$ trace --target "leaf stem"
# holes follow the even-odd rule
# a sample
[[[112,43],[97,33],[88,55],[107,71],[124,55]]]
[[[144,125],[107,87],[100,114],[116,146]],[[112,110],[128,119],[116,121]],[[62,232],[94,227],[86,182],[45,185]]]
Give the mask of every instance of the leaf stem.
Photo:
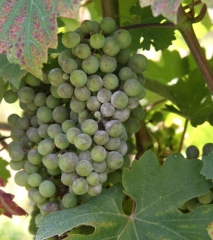
[[[162,99],[160,100],[159,100],[150,104],[151,105],[146,106],[145,110],[148,111],[149,111],[154,107],[157,105],[162,103],[168,101],[168,99]]]
[[[182,149],[183,145],[184,139],[188,125],[189,120],[187,119],[186,118],[183,131],[180,142],[178,152],[180,153]]]
[[[12,126],[6,123],[0,122],[0,130],[9,131],[13,130],[12,129]]]
[[[130,29],[145,28],[150,28],[154,27],[157,28],[155,27],[160,28],[176,28],[176,25],[172,23],[139,23],[141,24],[136,24],[125,26],[118,27],[120,28],[128,30]]]

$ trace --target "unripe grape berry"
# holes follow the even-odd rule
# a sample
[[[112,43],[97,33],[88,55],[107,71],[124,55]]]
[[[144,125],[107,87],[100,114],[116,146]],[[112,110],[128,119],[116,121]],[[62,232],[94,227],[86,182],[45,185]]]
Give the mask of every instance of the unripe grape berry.
[[[88,186],[89,188],[87,181],[82,177],[78,178],[73,182],[72,188],[75,194],[76,193],[78,195],[82,195],[86,193],[88,190]]]
[[[103,47],[105,43],[105,39],[104,35],[103,35],[100,33],[97,33],[93,34],[90,38],[90,43],[91,47],[95,49],[99,49]]]
[[[65,47],[69,48],[73,48],[77,46],[80,42],[80,36],[77,32],[73,32],[69,31],[69,32],[64,33],[62,37],[62,42]]]
[[[56,187],[55,187],[54,183],[48,180],[44,180],[39,186],[39,191],[41,194],[43,196],[48,198],[53,196],[54,195],[56,191]]]
[[[92,165],[89,161],[85,160],[80,160],[76,165],[76,171],[78,175],[82,176],[86,177],[84,176],[89,176],[91,173],[93,169]]]

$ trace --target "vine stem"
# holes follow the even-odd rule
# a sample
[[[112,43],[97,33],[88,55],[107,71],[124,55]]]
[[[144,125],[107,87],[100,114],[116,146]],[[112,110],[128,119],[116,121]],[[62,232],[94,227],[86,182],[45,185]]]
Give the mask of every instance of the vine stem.
[[[130,29],[145,28],[150,28],[154,27],[157,28],[155,27],[162,28],[176,28],[176,25],[172,23],[161,23],[163,24],[159,23],[143,23],[139,24],[135,24],[127,26],[122,26],[118,28],[121,29],[121,28],[124,29],[128,30]]]
[[[4,123],[0,122],[0,130],[9,131],[13,130],[12,129],[12,126],[6,123]]]
[[[183,144],[186,132],[188,125],[189,120],[187,119],[186,118],[183,131],[180,142],[178,152],[180,153],[182,149]]]

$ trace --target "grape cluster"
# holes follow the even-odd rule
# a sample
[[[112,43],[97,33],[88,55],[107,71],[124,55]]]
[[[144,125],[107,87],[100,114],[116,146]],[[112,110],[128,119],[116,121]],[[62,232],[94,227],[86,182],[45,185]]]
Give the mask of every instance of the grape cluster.
[[[87,20],[83,21],[80,28],[75,31],[65,33],[62,38],[62,42],[67,49],[58,54],[58,65],[52,69],[44,70],[42,81],[29,73],[25,76],[17,90],[12,86],[5,94],[5,100],[11,104],[18,98],[24,113],[23,117],[13,114],[9,116],[8,121],[13,127],[11,134],[13,141],[9,144],[8,149],[11,159],[10,164],[11,168],[18,171],[15,176],[16,184],[26,187],[29,191],[29,199],[37,204],[40,210],[36,218],[36,224],[45,215],[56,210],[78,206],[83,198],[96,196],[100,194],[108,174],[122,167],[128,148],[126,143],[128,135],[137,132],[140,127],[140,120],[144,117],[144,113],[139,106],[139,100],[145,96],[144,79],[142,72],[147,68],[148,62],[145,56],[137,54],[131,56],[128,47],[131,42],[131,36],[127,30],[123,29],[116,30],[115,22],[112,18],[106,17],[99,23]]]

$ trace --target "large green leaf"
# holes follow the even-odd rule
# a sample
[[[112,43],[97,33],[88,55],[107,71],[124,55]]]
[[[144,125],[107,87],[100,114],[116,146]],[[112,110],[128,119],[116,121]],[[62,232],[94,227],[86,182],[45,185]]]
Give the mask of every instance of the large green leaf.
[[[4,94],[8,87],[8,86],[7,82],[6,84],[2,77],[0,77],[0,104],[4,96]]]
[[[202,158],[203,162],[203,166],[201,170],[201,174],[202,174],[207,178],[205,179],[209,179],[213,180],[213,152],[211,152],[208,154],[203,156]]]
[[[139,0],[140,5],[141,7],[145,7],[151,5],[153,14],[155,16],[157,16],[161,14],[171,21],[175,23],[177,22],[177,12],[179,7],[181,3],[181,0]],[[209,1],[211,0],[207,0],[205,1]]]
[[[6,167],[8,164],[8,162],[2,158],[0,158],[0,178],[4,180],[4,183],[7,183],[8,179],[11,175],[9,171],[9,170],[6,169]]]
[[[152,14],[150,7],[145,8],[141,9],[138,4],[138,3],[136,4],[130,8],[130,14],[135,18],[134,22],[128,22],[129,25],[135,24],[139,24],[143,25],[144,23],[144,27],[133,29],[129,30],[132,36],[132,42],[130,46],[130,49],[134,51],[140,48],[144,49],[149,50],[151,45],[155,46],[156,51],[161,50],[163,50],[172,44],[172,40],[175,40],[174,32],[174,28],[164,28],[159,26],[157,27],[149,27],[154,23],[156,23],[161,24],[163,20],[166,20],[162,16],[158,16],[156,19]],[[142,40],[141,42],[141,38],[143,38]]]
[[[41,79],[42,73],[41,69],[44,63],[47,62],[47,52],[48,48],[57,48],[57,23],[56,18],[60,16],[67,17],[76,17],[79,9],[80,0],[68,0],[62,1],[52,0],[54,1],[46,0],[39,0],[35,1],[31,0],[24,0],[20,1],[14,0],[6,1],[8,0],[1,0],[0,5],[1,12],[0,19],[1,26],[0,29],[0,53],[5,51],[11,63],[18,64],[24,69]]]
[[[18,87],[20,82],[23,77],[24,76],[25,76],[27,72],[24,70],[23,69],[21,70],[19,65],[17,64],[13,64],[9,63],[9,62],[5,54],[0,54],[0,76],[3,77],[3,78],[5,82],[9,82],[13,84],[17,89]],[[2,87],[0,90],[1,91],[2,91]]]
[[[155,155],[149,150],[142,157],[139,161],[135,160],[132,166],[132,170],[124,169],[123,180],[124,192],[135,200],[136,207],[134,207],[130,216],[124,214],[122,207],[122,202],[124,195],[120,184],[114,186],[97,197],[87,203],[72,209],[59,211],[51,214],[43,218],[39,224],[40,226],[35,239],[40,240],[59,234],[60,235],[73,228],[82,225],[92,226],[96,229],[93,234],[85,236],[86,235],[74,234],[69,236],[69,240],[94,240],[99,239],[124,240],[137,239],[146,240],[159,239],[176,240],[185,239],[190,240],[194,239],[199,240],[208,239],[208,235],[206,229],[207,225],[213,220],[213,205],[200,207],[190,213],[184,214],[177,209],[188,200],[200,195],[206,194],[213,184],[205,179],[200,173],[202,162],[198,160],[187,160],[180,154],[174,154],[169,156],[161,167]]]

